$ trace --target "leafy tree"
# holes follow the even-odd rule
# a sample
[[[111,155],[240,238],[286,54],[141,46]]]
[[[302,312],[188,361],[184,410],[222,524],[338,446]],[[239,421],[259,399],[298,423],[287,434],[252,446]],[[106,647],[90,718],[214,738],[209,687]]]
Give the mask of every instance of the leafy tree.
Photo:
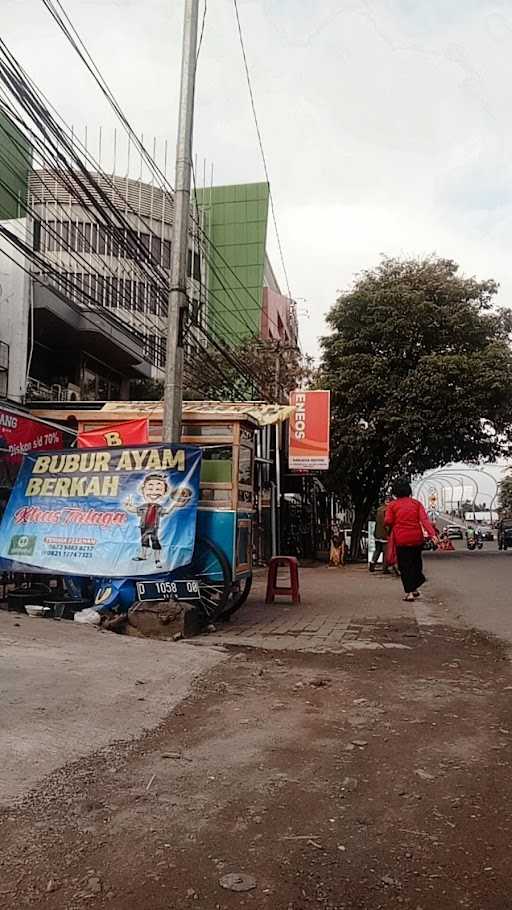
[[[263,399],[269,401],[287,401],[289,392],[310,376],[312,368],[310,359],[304,357],[298,349],[289,344],[250,338],[238,345],[228,348],[225,353],[211,347],[206,364],[204,352],[190,357],[186,371],[186,397],[219,400],[238,400]]]
[[[312,359],[303,356],[299,350],[293,346],[276,342],[250,338],[236,346],[224,348],[223,352],[212,346],[206,355],[203,348],[197,352],[187,352],[184,371],[184,400],[248,400],[259,398],[270,401],[287,401],[289,392],[313,375]],[[160,400],[163,396],[163,383],[148,379],[132,380],[130,387],[130,400]]]
[[[353,533],[353,555],[359,545],[361,532],[373,506],[389,483],[398,476],[416,474],[449,462],[490,460],[507,450],[512,418],[512,354],[508,345],[512,324],[512,311],[491,307],[498,287],[493,280],[478,281],[460,274],[456,262],[431,256],[424,260],[384,258],[376,268],[358,275],[352,288],[341,295],[327,317],[333,333],[322,339],[321,383],[332,389],[332,467],[330,479],[334,489],[349,494],[356,512]]]

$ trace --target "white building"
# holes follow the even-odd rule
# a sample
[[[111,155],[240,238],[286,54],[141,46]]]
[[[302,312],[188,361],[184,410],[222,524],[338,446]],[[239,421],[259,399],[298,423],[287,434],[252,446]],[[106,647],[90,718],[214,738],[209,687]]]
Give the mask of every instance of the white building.
[[[48,270],[40,269],[41,281],[34,284],[34,307],[35,325],[47,326],[62,316],[63,299],[89,313],[94,310],[98,316],[105,311],[129,329],[142,345],[142,363],[134,371],[153,379],[162,379],[165,359],[167,303],[173,226],[173,200],[170,194],[138,180],[94,174],[94,180],[108,197],[111,207],[120,214],[121,225],[117,227],[115,214],[105,211],[105,220],[97,216],[98,205],[85,208],[79,200],[83,198],[83,191],[69,192],[75,178],[67,172],[61,179],[48,171],[38,170],[30,174],[28,206],[34,220],[34,249],[48,264]],[[78,376],[70,383],[80,388],[80,397],[102,399],[115,393],[115,380],[109,384],[101,381],[101,373],[112,366],[110,360],[86,353]],[[191,232],[188,267],[189,275],[188,290],[194,324],[205,325],[206,292],[198,241]],[[40,341],[36,331],[31,374],[47,385],[60,385],[69,368],[69,358],[57,356],[49,360],[44,349],[49,338],[46,330],[46,341]]]

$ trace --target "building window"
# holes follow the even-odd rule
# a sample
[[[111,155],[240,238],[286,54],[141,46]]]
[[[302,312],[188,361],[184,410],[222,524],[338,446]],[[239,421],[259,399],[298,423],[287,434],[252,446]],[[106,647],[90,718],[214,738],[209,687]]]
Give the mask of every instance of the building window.
[[[76,236],[76,251],[80,253],[84,252],[84,222],[78,222],[75,224]]]
[[[69,222],[69,233],[68,238],[69,248],[73,251],[77,251],[77,223],[73,222]]]
[[[167,288],[158,288],[158,300],[157,315],[161,317],[167,317],[168,309],[168,293],[169,293]]]
[[[119,280],[115,277],[111,279],[111,289],[112,287],[111,293],[112,307],[116,309],[119,305]]]
[[[6,398],[8,394],[8,380],[9,358],[9,345],[4,342],[0,342],[0,398]]]
[[[155,284],[149,284],[148,289],[147,310],[152,314],[156,314],[157,310],[157,290]]]
[[[168,270],[170,269],[171,255],[171,242],[168,240],[163,240],[163,253],[162,264],[164,268]]]
[[[109,276],[104,278],[105,292],[105,300],[104,305],[108,308],[112,308],[112,285],[111,287],[112,280]]]
[[[119,258],[121,254],[122,244],[121,246],[122,236],[122,232],[120,228],[114,227],[111,231],[111,255],[114,257]]]
[[[165,345],[165,340],[162,336],[153,334],[148,334],[145,339],[144,354],[147,360],[151,363],[159,367],[163,367],[165,364],[165,356],[166,352]]]
[[[98,297],[97,286],[97,281],[98,275],[91,273],[89,276],[90,287],[89,290],[91,301],[96,305]]]
[[[137,231],[131,228],[127,228],[125,234],[125,240],[124,257],[136,260],[137,256],[138,236]]]
[[[91,233],[92,225],[89,223],[85,223],[83,226],[83,242],[84,252],[89,253],[91,252]]]
[[[33,223],[33,247],[34,251],[39,252],[41,249],[41,221],[36,219]]]
[[[139,256],[143,259],[147,259],[150,251],[150,235],[147,233],[141,233],[139,237]]]
[[[136,300],[135,309],[139,312],[145,312],[146,287],[143,282],[137,282],[137,296]],[[150,295],[151,289],[148,285],[147,290],[148,298]]]
[[[104,306],[105,282],[104,276],[98,274],[97,279],[97,284],[96,299],[100,306]]]
[[[60,239],[60,247],[55,246],[55,249],[60,248],[68,248],[69,242],[69,229],[70,227],[69,222],[65,221],[60,223],[60,232],[57,224],[57,234]],[[57,245],[57,238],[55,242]]]
[[[98,233],[97,250],[100,255],[107,255],[107,231],[104,225],[100,224],[98,227]]]
[[[82,363],[81,376],[81,396],[82,400],[99,401],[119,400],[121,387],[119,375],[109,372],[108,368],[97,362],[88,358]]]
[[[161,238],[153,234],[151,237],[151,255],[154,261],[160,266],[161,261],[162,245]]]

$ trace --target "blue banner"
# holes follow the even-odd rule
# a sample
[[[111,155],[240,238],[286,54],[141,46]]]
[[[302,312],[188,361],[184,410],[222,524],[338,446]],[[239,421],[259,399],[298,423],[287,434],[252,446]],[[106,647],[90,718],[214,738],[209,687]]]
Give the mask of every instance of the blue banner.
[[[72,450],[43,454],[26,454],[0,525],[0,558],[21,571],[38,571],[104,577],[149,576],[172,570],[191,562],[194,547],[201,460],[201,449],[190,446],[157,445],[142,447]]]

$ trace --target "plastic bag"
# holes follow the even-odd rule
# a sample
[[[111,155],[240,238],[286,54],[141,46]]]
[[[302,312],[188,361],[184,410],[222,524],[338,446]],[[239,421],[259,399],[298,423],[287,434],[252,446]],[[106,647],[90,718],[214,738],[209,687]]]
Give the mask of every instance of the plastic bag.
[[[392,531],[386,544],[385,557],[385,565],[388,567],[394,567],[397,563],[397,556],[396,545],[394,535]]]
[[[74,614],[74,622],[80,623],[82,624],[99,625],[101,621],[101,615],[93,608],[86,608],[85,610],[79,611]]]

